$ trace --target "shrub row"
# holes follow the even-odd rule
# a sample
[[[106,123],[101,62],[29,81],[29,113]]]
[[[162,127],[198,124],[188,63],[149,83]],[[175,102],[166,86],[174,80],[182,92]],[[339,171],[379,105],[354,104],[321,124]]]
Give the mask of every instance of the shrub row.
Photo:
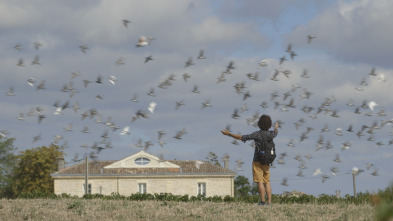
[[[116,200],[116,199],[137,201],[148,200],[165,201],[188,202],[200,201],[217,202],[233,202],[256,203],[260,201],[259,196],[257,195],[249,195],[242,197],[232,197],[228,195],[223,197],[221,196],[215,196],[207,197],[200,195],[196,196],[182,195],[174,195],[170,193],[157,193],[153,194],[145,193],[144,194],[138,193],[132,194],[129,196],[120,195],[119,193],[112,193],[111,195],[93,194],[88,194],[83,196],[82,199],[101,199]],[[312,195],[292,196],[291,197],[272,194],[272,202],[282,204],[306,204],[310,203],[315,204],[327,204],[340,203],[361,204],[370,203],[371,194],[367,193],[360,193],[355,197],[348,195],[342,198],[338,198],[332,195],[322,194],[317,197]],[[23,193],[18,196],[18,198],[29,199],[43,198],[48,199],[79,198],[78,196],[73,196],[64,193],[59,195],[52,193],[35,191],[30,193]]]

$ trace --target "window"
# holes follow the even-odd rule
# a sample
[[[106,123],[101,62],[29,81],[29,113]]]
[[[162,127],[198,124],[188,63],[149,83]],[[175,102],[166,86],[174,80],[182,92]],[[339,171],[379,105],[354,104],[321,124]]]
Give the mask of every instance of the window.
[[[87,189],[87,194],[92,194],[92,191],[91,184],[88,184]],[[83,184],[83,189],[85,192],[85,184]]]
[[[206,196],[206,183],[198,183],[198,195]]]
[[[150,161],[150,160],[146,158],[140,157],[142,158],[138,158],[134,160],[134,163],[138,165],[145,165],[151,162]]]
[[[138,192],[142,194],[146,193],[146,183],[139,183],[138,186]]]

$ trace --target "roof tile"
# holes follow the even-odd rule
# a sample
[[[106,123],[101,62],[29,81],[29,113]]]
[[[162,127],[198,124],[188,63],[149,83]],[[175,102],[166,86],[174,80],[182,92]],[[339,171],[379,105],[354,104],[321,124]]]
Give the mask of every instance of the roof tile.
[[[224,168],[220,166],[211,164],[210,162],[202,161],[204,163],[199,166],[199,170],[195,165],[196,161],[188,160],[168,160],[168,162],[175,164],[180,166],[180,168],[107,168],[103,168],[117,161],[95,161],[89,162],[89,174],[153,174],[180,173],[178,174],[184,173],[207,174],[235,174],[235,172],[231,170]],[[85,173],[85,164],[86,163],[83,162],[64,168],[56,173],[58,174],[67,175],[76,175]]]

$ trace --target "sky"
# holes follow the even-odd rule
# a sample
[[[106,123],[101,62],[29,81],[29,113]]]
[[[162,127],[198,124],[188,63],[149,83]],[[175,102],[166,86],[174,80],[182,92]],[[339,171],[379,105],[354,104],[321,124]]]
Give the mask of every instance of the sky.
[[[209,152],[215,153],[222,165],[224,155],[229,154],[229,169],[252,180],[251,166],[254,149],[251,142],[241,143],[222,135],[220,131],[228,126],[233,134],[249,134],[259,129],[254,124],[261,114],[266,114],[281,125],[275,141],[278,156],[271,171],[272,190],[274,194],[295,190],[314,195],[325,194],[334,195],[337,189],[342,195],[353,194],[352,171],[357,168],[361,171],[355,176],[357,192],[376,192],[392,184],[393,98],[390,94],[393,83],[393,65],[391,61],[393,46],[393,26],[389,23],[393,18],[393,2],[386,0],[336,0],[265,0],[194,1],[190,0],[147,1],[98,1],[0,0],[0,89],[0,128],[2,136],[14,138],[17,151],[56,144],[63,148],[67,165],[73,165],[73,159],[82,159],[85,154],[95,156],[97,160],[118,160],[143,150],[167,160],[207,160]],[[143,47],[136,47],[140,37],[148,40]],[[129,134],[121,134],[125,127],[129,127]],[[180,139],[175,138],[178,132],[182,132]],[[166,133],[159,139],[159,131]],[[96,147],[104,147],[98,154]],[[235,110],[240,117],[233,117]],[[146,142],[152,144],[145,149]],[[122,20],[129,20],[126,26]],[[341,162],[334,161],[338,156]]]

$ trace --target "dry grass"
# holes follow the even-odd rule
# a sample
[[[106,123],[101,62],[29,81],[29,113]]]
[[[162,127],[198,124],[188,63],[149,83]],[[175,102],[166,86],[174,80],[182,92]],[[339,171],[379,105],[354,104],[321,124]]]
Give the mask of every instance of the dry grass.
[[[303,204],[294,204],[290,205],[278,204],[266,207],[262,207],[254,204],[242,203],[187,202],[139,201],[91,199],[93,200],[77,199],[18,199],[12,200],[0,199],[0,220],[172,220],[270,220],[366,220],[374,220],[374,208],[370,205],[334,204],[323,205]]]

